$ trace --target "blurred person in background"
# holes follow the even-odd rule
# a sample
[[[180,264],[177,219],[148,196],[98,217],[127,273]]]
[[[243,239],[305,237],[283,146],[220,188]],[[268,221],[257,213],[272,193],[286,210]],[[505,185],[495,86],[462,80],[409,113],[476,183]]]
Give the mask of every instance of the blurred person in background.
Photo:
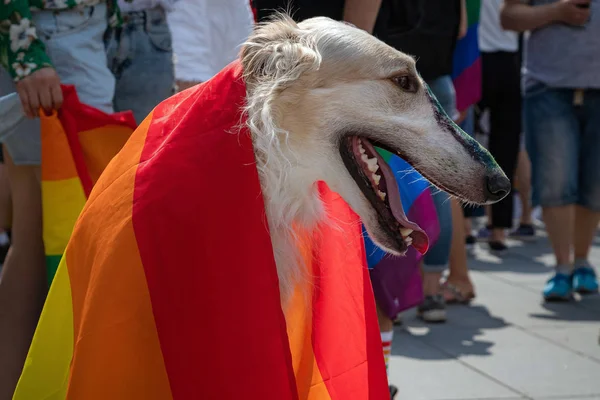
[[[0,97],[17,91],[23,110],[9,110],[19,113],[18,120],[24,111],[28,118],[15,126],[5,126],[10,118],[0,117],[0,140],[3,144],[5,161],[10,183],[13,208],[12,241],[0,278],[0,383],[0,399],[11,398],[25,359],[48,289],[42,231],[42,214],[40,180],[41,142],[38,115],[40,111],[51,113],[60,108],[62,103],[61,83],[75,85],[81,101],[110,114],[113,110],[115,79],[107,65],[103,38],[110,15],[116,16],[104,1],[98,0],[4,0],[0,6],[0,63],[4,69],[0,69]]]
[[[382,0],[271,0],[252,0],[257,13],[257,17],[258,21],[263,21],[278,11],[288,11],[296,22],[309,18],[322,16],[331,18],[335,20],[348,22],[359,28],[373,34],[373,32],[380,8]]]
[[[174,86],[173,56],[171,35],[165,13],[170,10],[177,0],[119,0],[118,5],[120,9],[123,22],[121,26],[109,28],[106,32],[104,38],[107,51],[108,65],[116,80],[115,94],[113,104],[115,111],[122,111],[131,110],[138,124],[149,114],[156,105],[173,94]]]
[[[479,104],[481,110],[489,110],[489,130],[488,149],[508,176],[514,176],[516,169],[520,143],[521,129],[521,108],[520,79],[521,59],[519,49],[519,38],[517,32],[505,31],[500,25],[500,9],[503,0],[489,0],[481,2],[480,22],[478,34],[478,42],[481,53],[482,75],[482,98]],[[491,250],[500,255],[507,250],[505,232],[513,227],[513,197],[511,193],[502,200],[490,206],[490,218],[487,228],[491,230],[488,243]]]
[[[501,13],[501,23],[504,28],[518,32],[531,31],[525,39],[525,63],[523,84],[524,96],[524,118],[527,148],[532,167],[532,196],[534,205],[541,205],[545,224],[556,259],[555,273],[543,290],[545,300],[570,300],[574,291],[582,293],[597,292],[598,284],[595,270],[587,259],[600,219],[600,0],[533,0],[526,4],[518,0],[505,0]]]
[[[237,58],[242,45],[251,33],[254,22],[254,17],[251,7],[250,0],[178,0],[166,16],[171,30],[175,60],[175,76],[177,90],[181,91],[200,83],[208,80],[228,64]]]
[[[481,98],[481,59],[478,46],[477,34],[479,22],[480,0],[465,0],[466,35],[458,41],[454,52],[452,77],[456,92],[456,104],[460,115],[457,122],[467,134],[474,136],[474,106]],[[464,207],[454,199],[450,199],[453,222],[452,226],[453,230],[449,261],[449,273],[442,286],[445,302],[452,304],[468,304],[475,298],[475,290],[469,274],[467,260],[467,250],[465,238],[468,238],[470,231],[470,218],[477,210],[471,207]]]
[[[519,197],[521,207],[519,217],[519,225],[509,236],[516,239],[523,240],[535,240],[535,229],[533,221],[533,210],[531,200],[531,163],[525,147],[525,135],[522,134],[515,175],[513,182],[513,186]]]
[[[453,54],[457,40],[466,35],[466,14],[464,0],[384,0],[375,34],[396,49],[414,56],[417,60],[417,69],[447,114],[454,119],[458,119],[459,115],[456,105],[456,96],[451,77]],[[422,269],[424,301],[418,306],[417,315],[426,322],[442,322],[446,320],[446,308],[440,285],[443,272],[447,270],[452,236],[452,220],[449,195],[432,187],[433,198],[440,226],[440,235],[437,242],[431,247],[423,259]],[[390,337],[393,332],[393,322],[380,319],[382,336]]]

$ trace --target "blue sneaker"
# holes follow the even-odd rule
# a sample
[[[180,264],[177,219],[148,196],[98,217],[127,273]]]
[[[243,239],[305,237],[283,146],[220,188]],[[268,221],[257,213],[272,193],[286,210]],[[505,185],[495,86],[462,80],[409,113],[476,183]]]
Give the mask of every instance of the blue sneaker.
[[[543,296],[546,301],[567,301],[572,299],[573,290],[571,277],[570,275],[557,272],[551,279],[547,281],[546,285],[543,291]]]
[[[597,277],[595,272],[593,268],[588,264],[583,266],[576,266],[576,267],[572,275],[572,286],[574,291],[582,294],[598,292],[599,286]]]

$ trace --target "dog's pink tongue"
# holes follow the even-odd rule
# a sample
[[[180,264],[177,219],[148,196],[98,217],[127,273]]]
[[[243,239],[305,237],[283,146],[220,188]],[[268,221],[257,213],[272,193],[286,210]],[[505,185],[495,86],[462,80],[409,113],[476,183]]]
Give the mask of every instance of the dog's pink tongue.
[[[408,228],[413,230],[410,236],[413,239],[412,246],[423,255],[428,251],[429,241],[427,234],[415,223],[408,220],[403,209],[402,203],[397,182],[391,169],[385,160],[380,156],[378,152],[373,149],[376,156],[383,175],[385,179],[388,200],[392,213],[399,224],[404,228]]]

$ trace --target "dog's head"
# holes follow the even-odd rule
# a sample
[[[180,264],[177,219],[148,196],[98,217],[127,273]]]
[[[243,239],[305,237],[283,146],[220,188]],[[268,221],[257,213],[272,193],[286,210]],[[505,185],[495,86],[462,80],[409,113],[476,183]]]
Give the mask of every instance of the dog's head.
[[[325,181],[331,189],[339,193],[361,218],[372,238],[388,251],[401,255],[411,243],[418,249],[426,248],[426,236],[420,228],[406,218],[393,172],[373,147],[381,147],[405,159],[426,178],[441,189],[465,201],[481,204],[488,204],[502,199],[510,189],[510,182],[489,153],[455,124],[446,114],[416,70],[414,59],[388,46],[367,33],[352,26],[325,18],[313,18],[297,24],[287,17],[281,15],[273,21],[256,28],[241,52],[249,100],[255,106],[250,127],[269,136],[258,140],[277,143],[276,147],[287,159],[288,167],[306,182]]]

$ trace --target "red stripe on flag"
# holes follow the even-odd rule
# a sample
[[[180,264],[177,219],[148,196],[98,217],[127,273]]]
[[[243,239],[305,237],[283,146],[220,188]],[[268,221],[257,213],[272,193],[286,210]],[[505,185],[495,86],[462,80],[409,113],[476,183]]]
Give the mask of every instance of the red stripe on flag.
[[[314,241],[320,245],[314,249],[314,257],[316,266],[313,270],[316,290],[313,302],[313,345],[316,362],[333,400],[359,399],[363,400],[388,400],[389,396],[380,335],[377,322],[374,300],[368,273],[360,220],[339,195],[329,190],[325,184],[320,183],[321,195],[326,205],[329,218],[336,223],[332,226],[323,226]],[[344,230],[336,229],[342,225]]]
[[[133,224],[147,280],[162,351],[174,399],[197,399],[298,400],[284,316],[280,304],[277,276],[251,140],[248,133],[233,134],[233,129],[242,121],[240,112],[245,96],[245,87],[240,78],[241,69],[236,62],[206,83],[168,99],[155,109],[137,173],[133,209]]]
[[[93,187],[93,181],[87,167],[84,154],[79,138],[79,133],[85,131],[102,127],[108,125],[114,125],[125,126],[135,130],[137,125],[131,112],[125,112],[112,114],[108,114],[88,105],[81,103],[73,85],[61,85],[64,100],[63,105],[59,113],[59,118],[67,137],[76,169],[84,190],[86,197],[90,197],[89,196]]]

